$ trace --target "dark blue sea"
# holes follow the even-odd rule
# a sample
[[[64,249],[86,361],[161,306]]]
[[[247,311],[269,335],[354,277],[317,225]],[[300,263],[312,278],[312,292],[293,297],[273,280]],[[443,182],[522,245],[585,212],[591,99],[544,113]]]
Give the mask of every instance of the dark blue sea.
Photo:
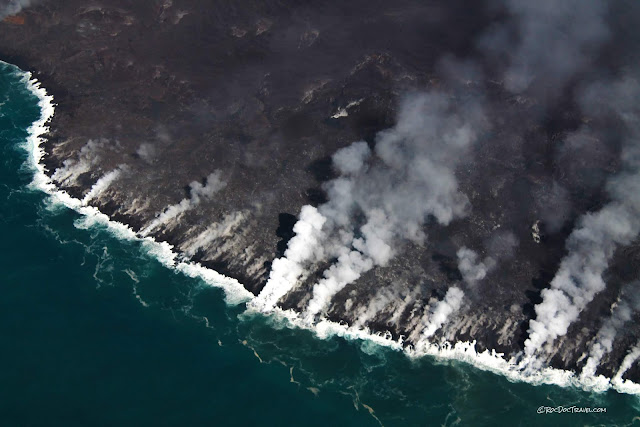
[[[319,339],[310,331],[286,327],[281,322],[260,316],[243,316],[244,304],[228,305],[222,290],[162,265],[139,239],[120,239],[103,223],[88,220],[32,185],[35,170],[29,165],[26,142],[30,125],[41,116],[38,99],[28,88],[23,72],[10,65],[0,64],[0,138],[2,154],[0,189],[0,426],[397,426],[640,425],[640,397],[612,391],[597,393],[571,388],[515,382],[464,363],[427,357],[413,361],[402,353],[364,341],[347,340],[339,337]],[[606,407],[606,413],[538,413],[540,407]]]

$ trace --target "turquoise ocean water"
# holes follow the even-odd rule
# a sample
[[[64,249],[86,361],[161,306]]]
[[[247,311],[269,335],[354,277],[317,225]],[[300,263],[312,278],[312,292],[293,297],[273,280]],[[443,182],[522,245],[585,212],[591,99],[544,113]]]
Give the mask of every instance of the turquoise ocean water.
[[[28,89],[22,72],[12,66],[0,64],[0,137],[2,160],[0,187],[0,341],[0,426],[281,426],[580,425],[640,425],[640,398],[615,392],[593,393],[575,389],[517,383],[461,362],[441,360],[430,357],[410,361],[404,354],[363,341],[350,341],[337,337],[321,340],[309,331],[287,328],[277,321],[259,316],[242,316],[244,305],[226,305],[222,290],[162,266],[139,240],[118,239],[104,224],[92,223],[73,210],[54,203],[48,195],[30,185],[34,174],[27,161],[27,129],[40,115],[37,98]],[[606,407],[605,414],[537,414],[539,406]]]

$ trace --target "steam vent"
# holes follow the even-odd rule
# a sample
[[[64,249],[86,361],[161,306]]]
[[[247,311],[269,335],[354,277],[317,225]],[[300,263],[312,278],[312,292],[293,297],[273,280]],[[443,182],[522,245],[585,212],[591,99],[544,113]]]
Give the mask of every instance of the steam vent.
[[[46,173],[58,189],[129,226],[140,236],[171,244],[178,255],[238,281],[251,294],[246,303],[249,312],[282,313],[311,328],[325,321],[395,341],[410,353],[424,353],[474,342],[476,352],[494,351],[524,377],[548,368],[572,371],[580,379],[602,376],[613,383],[640,382],[640,159],[639,2],[629,0],[501,1],[254,0],[241,1],[35,0],[9,3],[0,17],[0,58],[32,72],[52,97],[56,108],[43,144]]]

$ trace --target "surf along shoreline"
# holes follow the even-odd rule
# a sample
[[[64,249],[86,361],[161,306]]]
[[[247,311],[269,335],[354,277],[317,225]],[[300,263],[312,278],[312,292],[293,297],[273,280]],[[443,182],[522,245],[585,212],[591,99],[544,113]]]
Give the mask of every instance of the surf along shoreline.
[[[47,74],[38,70],[22,71],[29,68],[27,59],[13,55],[4,55],[4,64],[20,69],[23,81],[31,93],[38,98],[42,116],[28,128],[29,135],[24,147],[28,154],[28,165],[34,174],[31,187],[47,194],[54,203],[63,205],[85,216],[91,225],[102,225],[117,237],[126,240],[139,240],[147,252],[158,259],[165,267],[179,271],[189,277],[201,279],[209,285],[220,288],[224,291],[226,304],[236,305],[245,303],[256,297],[237,280],[223,275],[196,262],[186,259],[167,242],[159,242],[148,236],[141,236],[128,224],[129,218],[112,218],[95,207],[83,204],[78,195],[72,195],[56,187],[47,173],[47,159],[53,143],[49,138],[49,126],[58,105],[54,100],[66,99],[64,89],[56,86]],[[544,384],[578,388],[590,392],[604,392],[612,389],[622,393],[640,395],[640,385],[628,380],[610,379],[603,376],[581,379],[573,372],[547,367],[535,370],[524,369],[528,362],[517,356],[507,360],[504,354],[492,350],[476,351],[475,342],[438,343],[421,342],[414,346],[405,346],[401,339],[395,341],[389,333],[373,333],[367,328],[361,329],[323,319],[316,323],[307,322],[296,311],[277,308],[265,313],[247,309],[240,317],[265,316],[286,327],[310,330],[320,339],[337,336],[350,340],[364,340],[402,352],[410,358],[429,356],[442,359],[462,361],[482,370],[506,377],[510,381],[540,385]]]

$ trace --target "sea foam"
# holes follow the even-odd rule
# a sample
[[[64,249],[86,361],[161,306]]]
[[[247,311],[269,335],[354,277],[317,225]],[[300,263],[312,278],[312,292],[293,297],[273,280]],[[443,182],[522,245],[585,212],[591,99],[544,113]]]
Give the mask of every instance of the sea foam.
[[[84,216],[74,224],[77,228],[84,229],[96,226],[102,226],[118,238],[126,240],[140,240],[149,254],[157,258],[163,265],[177,270],[190,277],[200,279],[210,285],[223,289],[225,293],[225,301],[231,305],[237,305],[250,299],[254,296],[236,280],[225,276],[194,262],[180,259],[172,246],[165,242],[156,242],[153,238],[138,236],[128,225],[112,220],[95,207],[86,205],[83,201],[72,197],[66,192],[57,188],[46,173],[42,161],[44,154],[43,140],[42,135],[49,131],[48,122],[53,116],[55,109],[53,98],[29,72],[23,72],[22,80],[31,93],[37,97],[41,113],[40,117],[28,129],[28,137],[24,145],[29,155],[28,160],[28,167],[32,169],[34,174],[30,187],[44,192],[50,196],[51,205],[53,209],[60,205],[70,208]]]
[[[573,372],[547,367],[536,369],[528,369],[527,359],[508,358],[492,350],[477,351],[475,342],[438,343],[422,340],[412,346],[405,346],[401,339],[395,341],[389,333],[373,333],[367,328],[356,327],[323,319],[317,322],[310,322],[299,313],[275,307],[267,310],[247,309],[242,316],[249,317],[257,315],[268,316],[287,327],[311,330],[321,339],[337,336],[350,340],[362,340],[403,352],[410,358],[418,358],[426,356],[466,362],[480,369],[502,375],[512,381],[521,381],[535,385],[548,384],[566,387],[575,387],[589,391],[603,392],[612,388],[622,393],[640,394],[640,385],[620,378],[609,379],[602,376],[581,378]],[[48,176],[42,163],[44,152],[42,135],[48,131],[48,123],[54,113],[55,107],[52,97],[29,72],[23,72],[22,79],[29,89],[39,100],[41,115],[28,129],[29,135],[24,147],[29,153],[28,165],[34,172],[32,187],[48,194],[55,205],[63,205],[76,211],[83,215],[83,219],[77,224],[78,228],[87,228],[100,225],[105,227],[118,238],[129,240],[141,240],[144,248],[164,265],[191,277],[200,279],[210,285],[224,289],[226,302],[234,306],[256,298],[236,280],[225,276],[194,262],[182,260],[167,242],[156,242],[152,237],[140,237],[127,225],[114,221],[94,207],[83,205],[82,201],[57,188]]]

